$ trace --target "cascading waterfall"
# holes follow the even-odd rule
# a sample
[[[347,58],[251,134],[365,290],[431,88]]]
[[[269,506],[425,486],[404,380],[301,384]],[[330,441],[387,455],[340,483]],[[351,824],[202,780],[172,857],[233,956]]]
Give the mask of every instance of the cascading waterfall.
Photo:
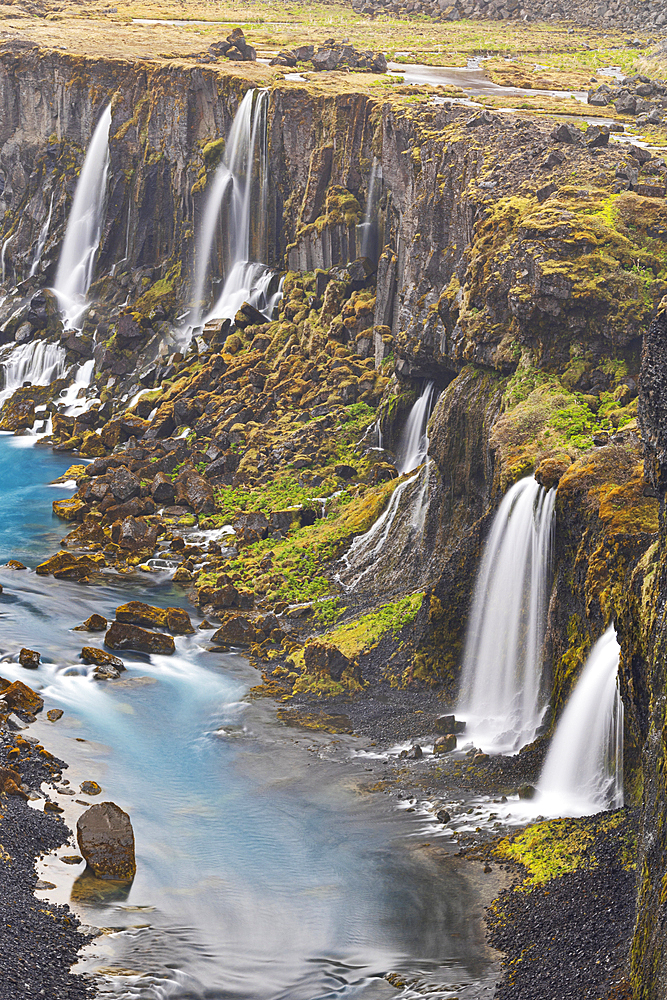
[[[19,388],[26,382],[36,385],[48,385],[56,379],[63,377],[65,373],[66,351],[60,344],[50,343],[44,340],[35,340],[31,342],[15,346],[0,363],[3,379],[0,388],[0,406]]]
[[[48,213],[40,232],[34,258],[31,267],[29,275],[31,277],[35,276],[46,242],[51,222],[53,205],[53,194],[52,192]]]
[[[66,328],[81,329],[88,304],[87,295],[92,280],[95,260],[101,237],[105,207],[109,161],[109,134],[111,122],[111,108],[109,105],[101,117],[92,137],[79,177],[68,221],[55,280],[54,289]]]
[[[2,283],[4,286],[6,279],[6,250],[12,239],[14,239],[17,234],[16,232],[9,236],[6,240],[3,241],[2,247],[0,253],[0,262],[2,277]]]
[[[397,467],[400,475],[413,470],[423,463],[428,450],[427,424],[432,408],[432,404],[435,390],[433,381],[426,381],[421,393],[412,408],[402,432],[397,449]]]
[[[238,109],[227,142],[224,156],[214,175],[204,208],[198,245],[196,273],[192,300],[193,304],[189,322],[191,327],[198,327],[210,319],[233,319],[240,306],[247,301],[269,317],[281,295],[278,277],[260,259],[266,255],[268,187],[267,113],[268,91],[247,91]],[[222,239],[223,288],[207,313],[206,306],[210,296],[207,286],[217,277],[212,262],[216,241],[220,235]],[[260,260],[252,261],[253,252]]]
[[[366,207],[363,223],[358,227],[360,231],[360,256],[369,258],[377,262],[378,252],[377,211],[380,198],[382,183],[382,168],[378,158],[374,157],[369,180]]]
[[[508,491],[496,515],[485,548],[476,584],[464,658],[460,698],[457,713],[467,721],[467,735],[484,750],[495,752],[514,752],[534,739],[544,711],[541,689],[541,656],[546,614],[554,519],[555,489],[546,491],[530,476],[519,481]]]
[[[595,644],[559,722],[548,753],[538,785],[540,795],[536,802],[540,809],[544,806],[551,812],[555,810],[559,815],[592,814],[602,810],[623,806],[623,705],[618,686],[618,671],[620,650],[613,624]]]

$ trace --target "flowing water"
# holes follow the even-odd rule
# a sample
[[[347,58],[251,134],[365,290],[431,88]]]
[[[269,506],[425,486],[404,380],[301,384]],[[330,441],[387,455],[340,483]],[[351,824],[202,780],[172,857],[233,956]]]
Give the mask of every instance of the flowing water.
[[[373,262],[377,262],[378,256],[378,210],[382,187],[382,169],[381,164],[377,157],[374,157],[369,179],[366,207],[363,223],[360,224],[360,256],[370,258]]]
[[[29,276],[32,277],[36,274],[47,239],[52,217],[53,201],[53,193],[50,199],[49,210],[46,218],[40,231],[33,261],[30,271]]]
[[[46,386],[65,374],[66,366],[66,351],[60,344],[41,340],[34,340],[28,343],[17,345],[8,345],[0,355],[0,408],[16,389],[28,382],[33,385]]]
[[[247,301],[269,317],[280,296],[278,276],[262,262],[267,252],[268,187],[269,181],[267,124],[268,91],[249,90],[240,104],[226,143],[224,156],[213,177],[204,205],[197,247],[197,261],[192,300],[192,313],[188,321],[193,328],[211,319],[232,319],[242,304]],[[221,283],[223,287],[212,296],[212,290]]]
[[[47,898],[71,899],[86,922],[111,929],[87,950],[79,969],[95,978],[100,996],[140,1000],[241,998],[416,997],[422,988],[394,989],[380,977],[391,970],[430,989],[431,997],[489,997],[496,967],[483,942],[478,893],[471,881],[471,867],[442,849],[437,855],[425,847],[414,817],[395,809],[387,796],[362,794],[359,787],[370,778],[352,752],[361,740],[293,729],[277,720],[273,703],[247,697],[258,676],[242,655],[212,651],[209,631],[178,639],[174,657],[125,655],[127,671],[119,682],[97,683],[77,657],[83,644],[101,645],[103,636],[71,630],[93,611],[110,616],[119,602],[138,597],[155,604],[187,606],[183,594],[158,574],[136,581],[111,575],[101,584],[85,586],[23,571],[0,570],[1,676],[23,679],[43,691],[47,708],[61,706],[65,716],[53,725],[42,716],[27,732],[72,763],[63,776],[78,794],[57,793],[70,826],[82,809],[79,782],[90,778],[131,815],[137,843],[138,872],[129,894],[102,895],[59,857],[73,852],[67,846],[39,867],[40,876],[58,886]],[[16,557],[31,566],[58,547],[64,525],[50,516],[50,501],[68,490],[42,485],[70,462],[39,447],[16,452],[17,439],[0,435],[0,488],[3,500],[0,560]],[[41,651],[43,662],[29,677],[16,661],[17,651],[26,644]]]
[[[457,712],[467,723],[466,737],[488,752],[514,752],[533,740],[539,727],[545,706],[541,683],[542,670],[541,655],[546,615],[554,521],[555,489],[547,492],[531,477],[519,481],[510,489],[500,505],[487,540],[476,583],[462,670],[461,692]]]
[[[435,389],[433,381],[427,381],[424,385],[421,393],[412,408],[402,432],[397,449],[397,466],[400,476],[420,466],[425,459],[428,449],[428,443],[427,426],[433,403]]]
[[[620,648],[612,624],[593,647],[555,731],[538,785],[540,794],[538,804],[563,815],[586,814],[610,808],[620,808],[623,804],[623,706],[618,687],[618,672]]]
[[[95,260],[101,237],[106,200],[109,159],[109,133],[111,122],[111,108],[109,105],[102,115],[94,132],[79,176],[68,220],[55,280],[54,288],[66,328],[80,329],[88,306],[87,295],[92,280]]]

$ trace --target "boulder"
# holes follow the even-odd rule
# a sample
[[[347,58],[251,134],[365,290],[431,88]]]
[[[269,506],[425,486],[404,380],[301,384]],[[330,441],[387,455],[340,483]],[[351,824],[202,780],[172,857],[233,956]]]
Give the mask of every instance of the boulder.
[[[434,731],[442,735],[462,733],[465,729],[465,722],[456,720],[454,715],[446,715],[438,718],[434,724]]]
[[[441,809],[436,813],[436,817],[441,823],[446,824],[451,821],[451,816],[447,810]]]
[[[189,615],[185,610],[171,607],[167,609],[155,607],[136,600],[120,606],[116,610],[116,620],[120,622],[144,626],[163,627],[175,634],[195,634]]]
[[[89,795],[95,795],[100,794],[102,789],[97,782],[88,780],[80,783],[80,789],[82,793]]]
[[[175,488],[173,482],[163,473],[159,471],[154,478],[151,485],[151,494],[156,504],[170,506],[174,504],[175,500]]]
[[[231,615],[212,636],[212,641],[225,645],[238,646],[247,646],[253,643],[262,641],[266,638],[264,632],[258,629],[254,620],[243,615]]]
[[[233,525],[237,540],[237,545],[248,545],[267,537],[269,525],[269,520],[262,512],[252,512],[251,513],[243,514],[235,521]]]
[[[334,681],[339,681],[345,669],[350,669],[355,677],[359,678],[358,667],[336,647],[332,645],[316,641],[310,643],[305,647],[304,658],[305,667],[308,673],[330,676]]]
[[[18,772],[10,768],[0,767],[0,791],[9,795],[15,795],[27,800],[28,796],[21,788],[22,779]]]
[[[571,464],[571,460],[567,457],[561,458],[546,458],[541,461],[535,472],[535,478],[540,485],[549,490],[558,484],[562,476]]]
[[[114,650],[133,650],[151,654],[172,655],[175,650],[175,644],[173,638],[162,633],[152,632],[134,625],[114,621],[106,634],[104,642],[107,647]]]
[[[136,873],[135,848],[134,835],[129,815],[113,802],[103,802],[90,807],[77,821],[77,841],[82,855],[97,878],[121,881],[131,881]]]
[[[156,546],[159,528],[155,525],[150,525],[140,517],[128,516],[124,520],[115,522],[112,526],[112,541],[118,545],[120,549],[135,552],[141,550],[153,551]]]
[[[457,743],[456,735],[451,733],[437,738],[434,745],[433,752],[437,755],[450,752],[456,749]]]
[[[518,795],[520,799],[525,800],[530,800],[534,798],[536,794],[536,788],[532,785],[526,783],[521,785],[518,789]]]
[[[19,655],[19,664],[26,669],[38,669],[40,662],[40,653],[36,651],[25,648],[21,648]]]
[[[595,125],[590,125],[585,134],[585,142],[588,148],[598,148],[606,146],[609,144],[610,131],[608,127]]]
[[[328,71],[333,70],[338,66],[341,61],[341,53],[335,49],[329,48],[320,48],[311,58],[312,65],[316,71]]]
[[[112,472],[109,482],[110,491],[116,500],[120,503],[124,503],[135,497],[139,496],[141,489],[140,480],[125,466],[121,466]]]
[[[52,709],[46,712],[48,721],[54,722],[59,720],[64,714],[62,709]]]
[[[36,692],[20,681],[16,681],[6,687],[1,696],[10,710],[33,714],[37,714],[43,707],[44,701]]]
[[[96,647],[83,647],[81,651],[81,658],[85,664],[93,664],[98,667],[102,667],[109,668],[118,672],[124,671],[125,667],[123,661],[118,657],[112,655],[103,650]]]
[[[108,623],[106,618],[98,614],[93,613],[82,625],[76,627],[75,630],[80,631],[100,632],[106,630],[108,626]]]
[[[577,144],[583,137],[583,132],[570,123],[564,122],[555,127],[551,133],[551,138],[555,141],[570,144]]]

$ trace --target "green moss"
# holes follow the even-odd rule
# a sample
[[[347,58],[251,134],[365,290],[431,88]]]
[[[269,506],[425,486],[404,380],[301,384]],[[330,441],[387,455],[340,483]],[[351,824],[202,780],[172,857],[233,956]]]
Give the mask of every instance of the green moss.
[[[626,870],[634,870],[636,862],[636,844],[634,835],[622,810],[607,814],[601,819],[586,817],[579,819],[561,819],[544,822],[528,827],[524,832],[500,842],[496,851],[500,856],[522,864],[526,870],[526,876],[521,887],[523,892],[581,868],[594,869],[600,866],[596,851],[596,842],[610,834],[614,836],[621,863]]]
[[[380,606],[374,611],[344,624],[323,636],[322,641],[335,646],[351,659],[371,650],[386,635],[390,633],[396,636],[403,627],[414,621],[421,606],[424,596],[423,592],[417,592],[392,603]]]

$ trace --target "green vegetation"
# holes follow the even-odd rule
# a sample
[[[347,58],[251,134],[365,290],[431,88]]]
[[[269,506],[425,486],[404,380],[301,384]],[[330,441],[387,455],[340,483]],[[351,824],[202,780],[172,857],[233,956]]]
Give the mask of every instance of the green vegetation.
[[[396,636],[403,627],[414,621],[423,601],[424,592],[417,592],[395,602],[382,605],[372,612],[361,616],[353,621],[345,623],[322,637],[323,642],[336,646],[348,657],[355,658],[373,647],[386,635],[390,633]]]

